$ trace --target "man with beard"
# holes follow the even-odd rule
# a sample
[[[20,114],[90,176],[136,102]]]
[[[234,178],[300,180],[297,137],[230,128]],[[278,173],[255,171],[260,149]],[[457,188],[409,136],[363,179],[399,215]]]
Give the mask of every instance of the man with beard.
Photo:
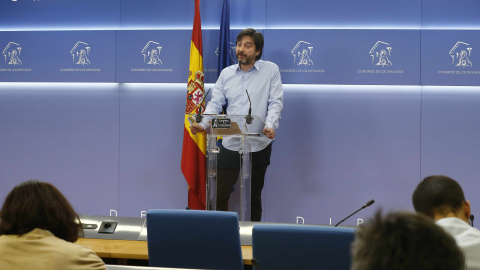
[[[283,105],[283,88],[279,69],[277,65],[271,62],[260,60],[262,55],[264,42],[263,35],[253,29],[249,28],[240,32],[237,37],[236,55],[238,60],[238,64],[227,67],[221,73],[213,89],[211,100],[207,105],[204,114],[220,114],[223,110],[223,106],[227,104],[227,112],[231,115],[248,115],[251,99],[251,114],[258,116],[264,120],[265,124],[262,135],[257,138],[250,138],[250,142],[252,154],[251,191],[251,221],[261,221],[262,209],[261,193],[264,186],[264,181],[266,170],[270,162],[273,141],[276,135],[275,131],[279,126],[279,121]],[[227,210],[230,193],[237,180],[239,173],[241,156],[238,152],[241,146],[240,137],[228,137],[223,140],[217,160],[217,210],[223,211]],[[190,128],[192,133],[203,132],[208,126],[206,118],[201,124],[192,124]]]

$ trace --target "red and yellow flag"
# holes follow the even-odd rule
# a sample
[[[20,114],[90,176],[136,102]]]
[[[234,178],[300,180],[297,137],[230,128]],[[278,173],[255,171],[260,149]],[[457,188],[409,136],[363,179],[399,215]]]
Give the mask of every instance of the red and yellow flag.
[[[200,0],[195,0],[195,10],[190,53],[190,61],[184,124],[184,132],[182,156],[181,167],[182,172],[189,186],[188,195],[188,206],[192,209],[204,210],[206,201],[206,137],[205,132],[192,135],[189,128],[190,124],[187,114],[196,113],[201,107],[202,113],[204,109],[204,86],[203,63],[202,35],[201,31],[200,8],[199,9]]]

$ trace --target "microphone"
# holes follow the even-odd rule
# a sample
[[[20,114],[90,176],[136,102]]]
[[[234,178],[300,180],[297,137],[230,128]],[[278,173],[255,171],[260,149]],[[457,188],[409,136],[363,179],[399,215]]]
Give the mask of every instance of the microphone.
[[[248,115],[246,117],[246,122],[247,124],[251,124],[253,120],[253,117],[251,115],[251,102],[247,89],[246,90],[247,95],[249,102],[249,106],[250,104]]]
[[[197,107],[199,107],[198,110],[197,114],[195,116],[195,122],[197,123],[201,123],[203,119],[203,117],[201,113],[202,107],[203,106],[201,106],[209,92],[210,92],[211,88],[210,88],[207,93],[203,98],[202,100]]]
[[[472,213],[469,218],[471,222],[471,223],[472,228],[474,226],[473,223],[474,219],[474,215]]]
[[[372,200],[368,201],[366,204],[356,211],[345,218],[336,224],[335,227],[336,227],[340,224],[347,219],[361,210],[373,204],[375,202],[372,198]]]

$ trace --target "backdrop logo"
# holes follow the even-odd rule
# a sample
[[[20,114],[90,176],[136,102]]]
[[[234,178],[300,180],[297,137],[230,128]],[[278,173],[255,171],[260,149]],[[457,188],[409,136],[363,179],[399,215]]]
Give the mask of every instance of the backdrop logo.
[[[74,63],[78,65],[90,65],[90,61],[88,58],[88,56],[90,52],[91,47],[86,43],[79,40],[71,50],[70,53],[72,55],[73,59],[73,63]]]
[[[232,42],[229,42],[230,46],[229,54],[231,61],[231,63],[238,64],[238,61],[236,57],[236,44]],[[218,46],[215,51],[216,56],[220,56],[219,55],[220,48]]]
[[[456,66],[467,67],[472,67],[472,63],[469,59],[472,49],[472,48],[469,44],[460,41],[455,44],[455,46],[450,50],[449,55],[451,56],[452,60],[452,64]]]
[[[291,53],[293,57],[293,60],[296,65],[302,65],[306,66],[309,65],[313,65],[313,62],[310,57],[312,54],[313,46],[311,46],[311,43],[304,41],[299,41],[296,45],[292,50]]]
[[[5,58],[5,63],[16,66],[17,65],[22,65],[22,61],[19,58],[21,54],[22,48],[18,43],[13,42],[9,42],[8,44],[2,52]]]
[[[158,64],[161,65],[162,63],[161,58],[160,60],[160,55],[162,48],[158,42],[150,41],[149,41],[142,50],[141,53],[142,54],[144,58],[144,62],[148,64],[156,66],[154,65]]]
[[[378,41],[371,49],[369,53],[372,58],[372,64],[385,67],[386,66],[392,66],[392,62],[389,59],[390,53],[391,55],[392,47],[387,43],[382,41]]]

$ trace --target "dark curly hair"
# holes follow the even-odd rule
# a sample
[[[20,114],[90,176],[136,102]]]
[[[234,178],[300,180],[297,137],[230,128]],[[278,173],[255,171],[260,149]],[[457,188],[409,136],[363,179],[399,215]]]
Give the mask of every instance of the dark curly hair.
[[[366,223],[359,226],[352,247],[352,270],[463,270],[465,263],[464,256],[453,237],[433,222],[433,220],[425,215],[405,212],[392,212],[383,217],[379,210],[374,217]]]
[[[258,61],[262,56],[264,44],[264,38],[261,32],[257,32],[257,31],[251,28],[249,28],[242,30],[237,36],[236,40],[237,42],[241,41],[244,36],[249,36],[253,38],[255,46],[255,50],[261,52],[256,56],[255,60]]]
[[[75,242],[83,232],[78,214],[74,210],[68,201],[56,187],[49,183],[43,182],[36,180],[29,180],[16,186],[7,196],[0,212],[0,235],[22,235],[31,231],[36,228],[47,230],[51,232],[57,237],[70,242]]]

